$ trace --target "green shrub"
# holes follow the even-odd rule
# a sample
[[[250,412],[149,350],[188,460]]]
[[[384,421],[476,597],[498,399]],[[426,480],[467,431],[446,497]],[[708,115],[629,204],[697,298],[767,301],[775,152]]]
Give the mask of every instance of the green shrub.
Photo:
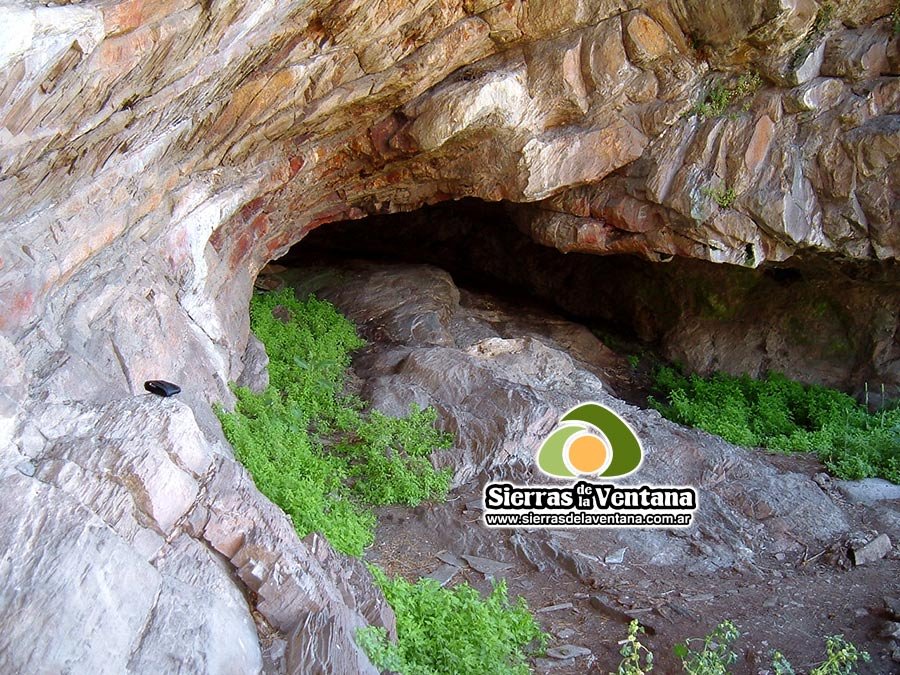
[[[360,399],[342,394],[351,352],[364,344],[349,321],[339,314],[331,304],[311,297],[301,303],[289,289],[275,293],[256,294],[251,302],[251,329],[265,345],[269,358],[270,387],[259,395],[241,387],[235,390],[237,402],[234,412],[217,411],[225,434],[262,493],[286,511],[301,537],[318,530],[340,551],[357,556],[372,542],[375,520],[369,506],[396,503],[412,505],[446,496],[450,475],[449,470],[436,471],[427,458],[434,448],[449,447],[453,438],[434,429],[435,411],[413,408],[406,419],[391,418],[376,411],[368,412]]]
[[[488,598],[482,598],[478,591],[464,583],[450,589],[443,588],[433,579],[423,579],[413,584],[400,577],[391,580],[380,569],[372,568],[373,575],[397,615],[398,644],[390,643],[383,628],[369,627],[358,630],[357,641],[378,668],[408,675],[480,675],[487,673],[502,675],[517,675],[529,672],[526,660],[528,649],[537,650],[543,647],[547,638],[540,630],[522,598],[515,603],[509,602],[505,582],[497,583]]]
[[[737,662],[737,656],[730,647],[741,635],[732,621],[726,620],[719,624],[713,631],[703,638],[691,638],[674,647],[674,654],[681,660],[682,672],[688,675],[728,675],[730,667]],[[871,658],[867,652],[858,650],[856,646],[839,635],[826,637],[826,659],[811,671],[809,675],[853,675],[858,661],[870,662]],[[635,620],[629,626],[628,637],[620,642],[623,659],[614,675],[645,675],[653,669],[653,653],[639,642],[638,635],[644,631]],[[786,657],[780,651],[773,651],[772,656],[772,672],[776,675],[795,675],[795,671]],[[695,649],[691,646],[698,643],[700,648]]]
[[[687,115],[697,115],[702,118],[719,117],[724,115],[732,105],[753,95],[762,86],[762,79],[757,72],[741,74],[736,80],[730,83],[721,80],[714,82],[706,92],[702,100],[698,102],[688,110]],[[745,108],[749,107],[748,103]]]
[[[749,447],[762,446],[777,452],[814,452],[835,476],[852,480],[879,476],[896,483],[900,482],[900,405],[895,404],[873,414],[846,394],[820,386],[809,386],[790,380],[778,373],[770,373],[760,380],[718,373],[708,378],[692,375],[688,377],[671,368],[664,367],[657,371],[655,385],[664,398],[664,402],[651,397],[651,404],[665,416],[679,423],[697,427],[718,435],[735,444]]]
[[[632,620],[629,625],[628,635],[626,639],[620,642],[620,655],[623,657],[614,675],[647,675],[654,669],[653,652],[640,642],[640,634],[645,633],[644,628],[640,626],[637,620]]]
[[[738,639],[740,633],[731,621],[726,620],[719,624],[710,634],[703,638],[691,638],[682,643],[675,646],[674,650],[677,657],[681,660],[683,671],[689,675],[727,675],[729,667],[737,661],[737,656],[730,648],[731,644]],[[699,650],[693,649],[691,645],[697,642],[701,643]]]
[[[721,208],[728,208],[733,204],[737,197],[737,195],[734,189],[730,187],[727,188],[723,187],[716,188],[712,187],[707,187],[702,190],[703,195],[712,198]]]
[[[826,660],[811,671],[809,675],[852,675],[855,671],[855,666],[859,660],[866,662],[872,661],[870,655],[864,651],[860,652],[854,645],[846,640],[840,635],[826,637]]]

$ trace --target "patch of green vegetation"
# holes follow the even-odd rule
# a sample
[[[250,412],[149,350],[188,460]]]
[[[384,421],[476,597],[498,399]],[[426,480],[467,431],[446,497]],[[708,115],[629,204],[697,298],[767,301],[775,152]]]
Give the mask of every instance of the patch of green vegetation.
[[[891,17],[892,32],[894,36],[900,34],[900,2],[898,2],[892,12]]]
[[[735,82],[727,83],[722,80],[716,81],[707,91],[704,98],[687,111],[688,116],[696,114],[703,118],[719,117],[725,114],[732,105],[756,93],[763,83],[759,73],[753,72],[740,75]],[[749,109],[749,104],[745,104],[744,110]]]
[[[691,638],[674,647],[674,653],[682,661],[682,672],[691,675],[728,675],[730,667],[737,661],[737,656],[730,647],[741,635],[732,621],[725,620],[704,638]],[[870,662],[871,658],[867,652],[860,650],[841,636],[826,636],[826,659],[811,671],[809,675],[853,675],[858,661]],[[623,657],[614,675],[648,675],[653,669],[653,653],[639,641],[643,629],[633,620],[629,627],[628,637],[620,642],[622,646],[620,653]],[[772,672],[776,675],[797,675],[788,660],[780,651],[773,651],[772,656]],[[700,648],[695,649],[691,646],[698,643]]]
[[[896,402],[873,414],[846,394],[823,387],[795,382],[778,373],[769,373],[764,379],[756,380],[744,375],[739,377],[719,373],[705,379],[696,375],[686,376],[673,368],[663,367],[656,372],[655,386],[664,397],[664,402],[651,397],[651,405],[672,421],[706,430],[738,445],[753,447],[761,446],[776,452],[814,452],[834,476],[852,480],[877,476],[900,484],[900,405]]]
[[[449,470],[436,471],[427,458],[434,449],[450,447],[453,438],[435,429],[436,413],[431,409],[421,410],[413,406],[407,419],[397,419],[366,409],[359,398],[342,394],[351,352],[363,345],[352,324],[328,303],[311,297],[298,301],[291,289],[254,295],[250,305],[251,329],[266,347],[269,358],[270,386],[260,395],[239,387],[235,391],[237,402],[234,412],[216,410],[225,434],[262,493],[283,509],[290,517],[300,537],[318,530],[340,551],[357,556],[373,541],[375,518],[369,506],[395,503],[411,505],[445,498],[450,478]]]
[[[482,598],[478,591],[467,584],[461,584],[451,589],[442,588],[435,580],[425,578],[413,584],[400,577],[390,580],[382,570],[371,568],[375,579],[397,616],[398,643],[389,642],[384,628],[369,627],[358,630],[356,640],[379,669],[407,675],[481,675],[486,672],[507,675],[523,675],[529,672],[526,660],[529,651],[535,652],[543,649],[548,637],[541,631],[522,598],[513,603],[509,601],[505,582],[497,583],[488,598]]]
[[[734,189],[730,187],[710,187],[702,188],[702,194],[712,199],[722,208],[730,208],[736,200],[737,195]]]

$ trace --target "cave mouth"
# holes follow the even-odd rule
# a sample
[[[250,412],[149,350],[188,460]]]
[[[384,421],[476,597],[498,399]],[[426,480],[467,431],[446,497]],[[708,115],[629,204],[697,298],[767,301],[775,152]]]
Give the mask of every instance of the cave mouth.
[[[900,275],[895,265],[875,263],[844,263],[819,257],[796,258],[783,265],[751,268],[676,257],[666,262],[655,262],[634,255],[567,253],[536,243],[516,226],[510,204],[469,199],[437,203],[414,211],[325,224],[310,233],[277,262],[289,267],[338,264],[353,258],[388,263],[430,264],[447,271],[461,288],[551,311],[588,326],[610,347],[623,354],[646,353],[703,374],[719,371],[756,376],[775,370],[802,382],[822,384],[857,394],[885,385],[888,398],[900,396],[900,341],[895,320],[900,310]]]

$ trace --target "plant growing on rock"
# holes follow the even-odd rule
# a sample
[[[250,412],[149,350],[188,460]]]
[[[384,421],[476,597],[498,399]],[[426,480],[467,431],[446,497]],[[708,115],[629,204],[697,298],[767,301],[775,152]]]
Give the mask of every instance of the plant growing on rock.
[[[529,672],[526,660],[528,651],[536,652],[543,648],[547,640],[521,597],[514,603],[509,602],[505,581],[497,583],[487,598],[482,598],[478,591],[465,583],[450,589],[442,588],[436,580],[425,578],[413,584],[400,577],[390,579],[382,570],[372,567],[372,574],[396,613],[398,640],[396,644],[390,642],[383,628],[369,627],[357,631],[357,641],[378,668],[408,675],[481,675],[486,672],[501,675],[524,675]]]
[[[702,190],[702,193],[706,196],[712,199],[722,208],[730,208],[736,200],[737,195],[734,189],[730,187],[707,187]]]
[[[702,118],[720,117],[726,113],[731,105],[752,95],[762,86],[762,80],[759,74],[755,72],[741,74],[735,81],[729,84],[721,80],[717,81],[711,85],[702,99],[687,111],[688,116],[696,114]]]
[[[396,503],[414,505],[426,500],[443,499],[449,486],[450,470],[435,470],[427,458],[434,449],[449,447],[453,438],[435,429],[436,412],[413,407],[406,419],[391,418],[377,411],[366,411],[362,400],[342,393],[351,352],[363,345],[352,325],[328,303],[311,297],[299,302],[290,288],[280,292],[256,294],[251,303],[251,329],[265,345],[269,356],[270,386],[259,395],[241,387],[235,390],[237,402],[234,412],[217,411],[224,432],[261,492],[287,512],[301,537],[318,530],[340,551],[358,556],[373,539],[375,520],[369,506]]]

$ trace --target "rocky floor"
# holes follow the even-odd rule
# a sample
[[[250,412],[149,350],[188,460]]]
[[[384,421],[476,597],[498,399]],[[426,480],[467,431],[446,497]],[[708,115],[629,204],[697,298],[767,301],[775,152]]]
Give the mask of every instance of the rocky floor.
[[[881,533],[900,541],[900,488],[878,481],[847,483],[827,478],[809,457],[778,457],[734,447],[715,437],[671,424],[654,411],[627,404],[614,393],[637,397],[625,359],[609,350],[589,330],[522,303],[513,305],[457,288],[450,276],[435,267],[354,262],[336,266],[282,272],[280,280],[330,300],[357,324],[369,344],[354,359],[355,387],[379,409],[401,415],[412,401],[437,408],[442,426],[456,435],[456,446],[436,456],[438,463],[454,467],[454,490],[447,504],[382,510],[377,542],[367,556],[391,572],[414,578],[431,574],[450,584],[465,580],[486,591],[492,579],[506,578],[512,594],[525,596],[557,648],[572,645],[583,648],[577,657],[536,659],[537,672],[571,673],[608,672],[618,661],[618,644],[633,616],[649,628],[646,644],[655,651],[661,672],[677,672],[670,647],[684,638],[703,635],[726,617],[742,631],[735,673],[765,673],[772,649],[780,649],[801,672],[814,666],[824,654],[824,636],[841,633],[874,656],[860,673],[892,673],[900,667],[891,654],[896,647],[884,633],[891,615],[885,605],[900,594],[900,558],[896,546],[864,565],[853,565],[852,553]],[[538,443],[563,411],[582,400],[597,400],[619,411],[639,433],[647,453],[638,481],[696,485],[701,496],[696,522],[688,531],[640,530],[489,530],[481,525],[480,486],[487,479],[533,480],[531,457]]]

